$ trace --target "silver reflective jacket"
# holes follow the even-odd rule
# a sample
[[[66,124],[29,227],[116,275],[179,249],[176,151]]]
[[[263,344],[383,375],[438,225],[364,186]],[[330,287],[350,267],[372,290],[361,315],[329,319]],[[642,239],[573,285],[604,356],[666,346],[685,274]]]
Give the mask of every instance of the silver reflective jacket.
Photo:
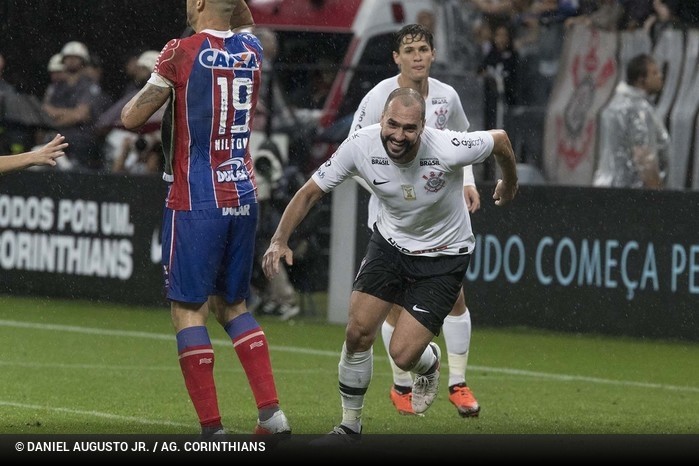
[[[633,156],[634,150],[646,153],[647,161],[658,162],[660,179],[664,181],[667,170],[667,153],[669,145],[669,134],[664,124],[657,116],[654,108],[648,100],[647,95],[643,90],[622,82],[617,85],[613,98],[600,116],[599,150],[598,165],[593,178],[593,186],[643,188],[644,184],[639,174],[639,170]]]

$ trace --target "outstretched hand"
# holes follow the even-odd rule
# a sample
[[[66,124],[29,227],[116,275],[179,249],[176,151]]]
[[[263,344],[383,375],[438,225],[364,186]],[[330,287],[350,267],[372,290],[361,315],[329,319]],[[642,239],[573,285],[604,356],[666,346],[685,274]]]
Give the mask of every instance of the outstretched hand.
[[[280,262],[282,258],[284,259],[286,264],[290,266],[293,265],[293,251],[289,248],[287,244],[281,244],[273,241],[264,254],[262,261],[262,267],[266,277],[270,279],[279,273],[280,269]]]
[[[53,166],[57,165],[56,159],[65,155],[64,149],[68,147],[69,144],[64,142],[65,137],[58,133],[51,141],[42,147],[31,152],[31,165],[46,165]]]
[[[513,200],[518,190],[518,184],[516,183],[512,184],[506,183],[501,179],[499,179],[496,185],[495,190],[493,196],[496,205],[501,206],[506,204]]]

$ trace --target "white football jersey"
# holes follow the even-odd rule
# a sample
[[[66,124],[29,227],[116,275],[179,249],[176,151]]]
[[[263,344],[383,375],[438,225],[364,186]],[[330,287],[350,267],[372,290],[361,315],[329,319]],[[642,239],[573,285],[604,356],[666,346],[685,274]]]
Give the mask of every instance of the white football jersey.
[[[453,87],[433,78],[428,78],[428,95],[426,101],[426,126],[438,129],[448,129],[456,131],[467,131],[470,125],[463,108],[458,94]],[[380,82],[365,95],[353,117],[351,132],[356,130],[379,122],[387,99],[390,93],[400,86],[397,75]],[[371,229],[380,209],[379,201],[373,196],[369,199],[368,212],[368,221],[367,226]],[[463,169],[464,177],[463,186],[475,186],[475,180],[472,167],[469,165]]]
[[[463,166],[482,162],[492,153],[494,142],[492,135],[486,131],[467,133],[426,127],[422,133],[420,146],[416,158],[406,165],[395,164],[386,153],[380,137],[381,124],[375,124],[361,129],[351,134],[340,146],[330,159],[318,168],[312,178],[324,192],[328,192],[348,178],[357,176],[364,180],[382,204],[376,223],[378,230],[387,241],[406,254],[428,256],[465,254],[472,252],[475,242],[468,212],[464,207],[463,188]]]

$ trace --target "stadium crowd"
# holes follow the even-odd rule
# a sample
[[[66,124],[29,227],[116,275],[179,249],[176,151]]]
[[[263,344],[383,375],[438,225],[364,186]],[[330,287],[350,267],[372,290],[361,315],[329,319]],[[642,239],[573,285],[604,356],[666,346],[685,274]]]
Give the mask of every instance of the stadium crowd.
[[[555,80],[566,31],[577,23],[605,30],[645,30],[655,41],[666,27],[687,28],[699,26],[699,1],[661,0],[438,0],[460,6],[464,28],[456,30],[435,22],[429,11],[416,19],[434,28],[437,51],[445,41],[458,40],[470,60],[465,60],[483,83],[483,127],[474,129],[503,128],[515,132],[518,126],[530,124],[532,110],[545,108]],[[48,84],[42,94],[28,95],[17,90],[18,83],[3,80],[3,69],[13,65],[5,62],[0,43],[0,154],[20,154],[48,143],[60,132],[70,144],[65,155],[56,160],[59,169],[94,173],[151,174],[158,177],[163,168],[161,129],[164,108],[154,114],[138,132],[130,131],[121,126],[120,115],[123,107],[146,83],[156,63],[160,44],[145,44],[122,59],[121,85],[116,93],[104,91],[102,59],[84,43],[66,36],[42,69],[35,70],[36,76],[46,76]],[[266,194],[263,200],[270,221],[261,223],[260,233],[267,238],[291,195],[310,172],[304,158],[319,127],[299,115],[308,107],[320,108],[329,91],[328,80],[319,72],[318,86],[286,96],[274,66],[277,46],[273,31],[260,29],[254,31],[263,43],[269,66],[264,69],[262,90],[254,128],[265,133],[282,132],[290,138],[289,155],[282,158],[273,143],[260,150],[260,161],[270,163],[270,169],[259,173]],[[291,318],[299,313],[299,299],[285,280],[279,287],[285,301],[264,298],[269,291],[259,279],[259,300],[252,306],[260,312]],[[541,160],[532,160],[541,150],[518,151],[519,161],[541,166]],[[313,251],[318,249],[301,242],[298,251]],[[489,180],[495,174],[486,170],[481,176]],[[435,69],[449,64],[439,62],[439,53]],[[469,107],[465,102],[466,114],[471,118]]]
[[[655,39],[665,27],[693,27],[699,25],[699,1],[663,0],[445,0],[461,4],[467,31],[441,31],[435,36],[437,40],[454,32],[465,33],[469,39],[466,45],[474,55],[474,65],[484,83],[484,129],[507,126],[510,121],[508,107],[544,106],[554,82],[566,28],[579,22],[608,30],[625,30],[643,28]],[[71,142],[70,150],[59,166],[64,169],[106,172],[157,173],[161,170],[159,125],[160,111],[140,133],[129,132],[120,127],[118,117],[121,107],[148,80],[158,53],[145,48],[129,54],[123,62],[121,94],[111,95],[103,91],[101,58],[90,51],[87,45],[66,36],[66,43],[50,58],[45,70],[35,70],[51,76],[44,94],[13,100],[14,84],[3,79],[3,68],[7,66],[0,48],[0,111],[0,154],[19,153],[49,141],[59,130]],[[292,135],[295,130],[289,109],[274,108],[274,117],[286,120],[277,125]],[[40,114],[25,123],[10,116],[17,112],[35,112]],[[304,105],[303,99],[293,98],[287,102],[292,114],[295,107]],[[325,87],[313,99],[322,102],[329,89]],[[10,109],[8,105],[22,101],[20,108]],[[42,103],[39,110],[32,103],[34,97]],[[258,128],[266,124],[266,118],[260,116]]]

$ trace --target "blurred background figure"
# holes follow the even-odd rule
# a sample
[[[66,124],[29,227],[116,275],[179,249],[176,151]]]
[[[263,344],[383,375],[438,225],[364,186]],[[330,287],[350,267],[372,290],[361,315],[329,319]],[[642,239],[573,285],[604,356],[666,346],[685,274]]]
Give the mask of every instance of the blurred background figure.
[[[511,111],[518,103],[518,95],[519,83],[518,79],[519,61],[519,54],[514,48],[509,23],[503,23],[492,25],[491,45],[478,70],[479,75],[483,78],[484,104],[483,108],[484,114],[484,129],[503,129],[508,130],[511,125],[510,118]],[[487,179],[495,179],[495,165],[492,160],[488,160],[482,164],[483,170],[483,176]]]
[[[60,81],[64,78],[64,73],[63,56],[59,53],[52,55],[47,66],[47,71],[49,72],[50,82],[52,83]]]
[[[566,19],[565,24],[568,27],[577,24],[581,24],[590,27],[607,31],[614,31],[618,30],[619,25],[625,13],[624,8],[618,0],[596,0],[597,7],[589,12],[578,16],[573,16]]]
[[[262,257],[281,218],[281,215],[289,200],[280,189],[282,179],[289,180],[290,176],[284,170],[278,149],[271,141],[267,141],[252,153],[254,163],[258,194],[259,219],[258,224],[255,251],[256,259],[253,266],[253,276],[251,282],[253,287],[254,295],[249,305],[250,311],[260,315],[276,316],[283,320],[289,320],[300,313],[299,297],[290,279],[286,266],[280,267],[280,273],[271,279],[266,278],[261,268]]]
[[[73,169],[84,170],[96,170],[103,167],[94,132],[94,124],[95,110],[101,91],[101,87],[85,74],[85,69],[90,60],[90,56],[87,48],[83,43],[76,41],[70,41],[63,46],[61,53],[63,60],[65,79],[55,83],[52,93],[48,95],[43,105],[43,109],[51,119],[55,128],[65,135],[71,143],[67,150],[66,157],[71,163]]]
[[[102,86],[103,72],[104,73],[102,59],[98,56],[91,53],[89,62],[85,66],[84,71],[85,75],[95,83],[98,87],[93,89],[94,97],[94,104],[92,108],[93,112],[93,120],[96,121],[102,113],[108,109],[113,102],[112,98],[105,92]]]
[[[52,128],[52,123],[46,114],[42,111],[40,99],[33,95],[19,92],[16,87],[4,79],[4,72],[6,63],[4,57],[0,52],[0,154],[17,154],[25,152],[37,144],[37,136],[41,129]]]
[[[662,90],[664,82],[663,75],[655,59],[648,54],[640,54],[631,59],[626,67],[626,80],[619,83],[609,104],[601,113],[600,124],[600,144],[599,165],[593,180],[593,186],[659,189],[663,187],[668,163],[668,156],[667,152],[670,142],[669,134],[663,122],[656,114],[655,109],[649,98],[658,94]]]
[[[131,64],[128,59],[125,64],[125,73],[132,77],[120,98],[98,118],[96,125],[96,131],[101,134],[105,134],[104,142],[101,147],[106,166],[112,170],[125,171],[131,172],[129,160],[136,161],[134,154],[140,154],[140,158],[146,156],[142,148],[149,148],[152,153],[153,144],[144,145],[143,141],[157,140],[160,148],[160,127],[164,113],[165,107],[156,112],[137,133],[124,129],[121,122],[121,112],[124,106],[147,82],[153,70],[159,54],[157,50],[148,50],[140,54],[136,59],[133,68],[129,68]],[[163,156],[161,152],[158,162],[147,157],[148,162],[136,169],[140,172],[148,173],[155,166],[161,166]],[[133,154],[130,159],[127,154]],[[138,147],[134,144],[138,143]]]
[[[285,132],[289,131],[298,124],[293,108],[289,105],[284,92],[279,84],[277,73],[275,68],[279,45],[275,32],[268,28],[260,27],[254,27],[253,32],[259,39],[263,49],[264,61],[262,67],[262,74],[260,96],[256,110],[254,122],[255,130],[264,131],[267,136],[274,132]]]
[[[51,57],[47,66],[50,81],[44,92],[43,99],[43,103],[45,104],[51,101],[53,95],[55,94],[58,83],[65,80],[65,68],[63,64],[63,57],[61,53],[56,53]]]
[[[162,147],[160,139],[160,133],[156,131],[144,134],[139,134],[123,131],[128,135],[124,135],[121,140],[122,144],[121,149],[116,155],[112,164],[111,169],[112,173],[145,174],[161,174],[163,167],[163,156]]]
[[[484,96],[485,102],[484,129],[507,128],[505,117],[508,106],[518,105],[518,79],[519,57],[518,52],[514,49],[510,29],[507,23],[494,25],[493,29],[490,49],[480,66],[478,71],[484,78]]]

